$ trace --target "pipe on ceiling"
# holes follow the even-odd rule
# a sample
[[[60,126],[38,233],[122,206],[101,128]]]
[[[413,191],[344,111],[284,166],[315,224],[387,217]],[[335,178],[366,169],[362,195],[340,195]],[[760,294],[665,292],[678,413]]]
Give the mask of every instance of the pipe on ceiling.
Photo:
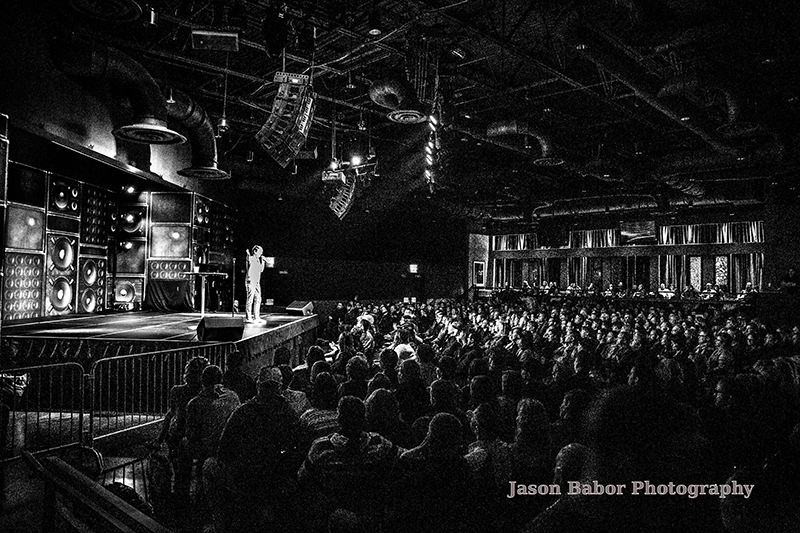
[[[187,128],[192,150],[192,165],[177,172],[182,176],[207,180],[214,180],[227,179],[231,176],[226,172],[218,168],[216,138],[213,126],[205,110],[190,97],[181,91],[171,90],[174,102],[167,102],[167,110],[168,116]]]
[[[691,98],[693,93],[699,90],[712,89],[719,91],[725,96],[726,106],[727,124],[735,123],[739,119],[741,104],[741,99],[731,84],[711,76],[705,76],[701,77],[696,71],[691,73],[685,73],[675,76],[666,82],[659,90],[657,94],[659,98],[682,95]]]
[[[167,111],[165,101],[157,83],[143,66],[122,52],[101,43],[92,43],[75,38],[59,38],[52,42],[51,53],[55,66],[65,74],[72,76],[103,80],[120,88],[130,101],[134,117],[132,123],[117,128],[113,133],[116,138],[139,143],[152,144],[177,144],[185,142],[186,138],[167,127]]]
[[[487,127],[486,134],[487,138],[494,138],[512,135],[530,136],[537,140],[541,149],[541,158],[549,158],[553,150],[553,144],[550,136],[545,133],[541,130],[531,126],[527,121],[510,120],[494,122]]]
[[[565,41],[572,47],[597,66],[618,79],[622,83],[631,89],[640,99],[684,128],[692,132],[717,151],[723,153],[737,153],[736,149],[725,143],[717,133],[700,125],[703,121],[697,117],[693,117],[673,105],[669,104],[658,98],[656,94],[658,90],[652,83],[644,79],[644,74],[638,71],[638,65],[632,65],[630,60],[620,54],[609,51],[606,46],[597,39],[592,37],[592,32],[574,21],[563,33]]]

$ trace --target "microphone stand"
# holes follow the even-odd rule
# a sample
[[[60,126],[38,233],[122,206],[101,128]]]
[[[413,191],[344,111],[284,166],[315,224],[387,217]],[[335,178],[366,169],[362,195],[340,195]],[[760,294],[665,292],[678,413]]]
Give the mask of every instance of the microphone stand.
[[[232,259],[233,263],[232,274],[231,279],[232,277],[231,300],[231,316],[234,317],[235,315],[235,280],[236,264],[236,260],[234,256]]]

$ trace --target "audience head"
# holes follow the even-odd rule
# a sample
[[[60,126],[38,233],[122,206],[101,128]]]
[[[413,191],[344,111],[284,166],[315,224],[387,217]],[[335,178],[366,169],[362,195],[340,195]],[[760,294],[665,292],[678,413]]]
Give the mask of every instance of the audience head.
[[[279,392],[283,382],[283,376],[279,368],[264,365],[261,367],[257,376],[256,381],[258,387],[259,393],[264,394],[270,392]]]
[[[581,418],[591,399],[589,393],[582,389],[573,389],[565,393],[559,411],[559,416],[562,420],[572,422],[579,423]]]
[[[284,364],[289,365],[291,360],[291,353],[287,347],[283,346],[277,348],[274,354],[273,362],[273,366],[279,366]]]
[[[209,365],[203,369],[201,376],[201,382],[203,387],[210,387],[222,383],[223,377],[223,373],[220,367],[216,365]]]
[[[185,366],[184,371],[184,382],[190,385],[197,386],[201,386],[201,376],[204,369],[210,364],[207,358],[201,356],[197,356],[189,360]]]
[[[388,425],[396,423],[399,418],[399,405],[394,393],[385,389],[378,389],[371,394],[367,399],[365,404],[367,427],[373,430],[378,431]]]
[[[325,361],[325,353],[321,346],[313,345],[308,348],[306,356],[306,364],[309,371],[317,361]]]
[[[316,375],[312,390],[311,401],[312,405],[317,409],[332,410],[336,409],[338,402],[338,385],[330,372],[322,372]]]
[[[545,409],[542,403],[537,400],[528,398],[525,398],[520,401],[517,409],[516,426],[516,434],[515,438],[516,442],[534,445],[540,448],[540,451],[550,455],[550,433],[548,417]]]
[[[438,368],[437,373],[440,379],[447,380],[453,380],[455,377],[457,366],[457,364],[454,358],[449,356],[444,356],[439,359],[438,364]]]
[[[243,354],[237,350],[232,352],[226,356],[226,368],[228,371],[233,370],[241,366],[243,362]]]
[[[431,406],[436,412],[448,411],[452,411],[458,408],[458,405],[460,392],[457,386],[454,382],[445,380],[437,380],[430,385],[430,396]]]
[[[470,382],[470,402],[471,406],[476,407],[484,403],[493,401],[496,398],[494,385],[489,377],[485,375],[480,375],[472,378]]]
[[[476,436],[477,440],[488,442],[499,438],[500,432],[500,413],[495,403],[482,403],[475,409],[472,419],[472,428]]]
[[[316,361],[310,369],[309,380],[312,383],[314,383],[317,376],[321,373],[332,373],[331,366],[327,361]]]
[[[346,365],[346,372],[348,379],[355,381],[366,381],[369,374],[369,365],[365,357],[361,356],[356,356],[349,359]]]
[[[427,434],[424,439],[422,445],[441,452],[452,452],[459,453],[463,445],[463,428],[461,422],[453,415],[449,413],[438,413],[434,415],[429,424]]]
[[[435,359],[435,354],[433,349],[430,345],[426,344],[422,344],[417,347],[416,355],[420,363],[433,363]]]
[[[337,412],[338,412],[338,420],[341,430],[341,434],[351,439],[355,439],[365,430],[366,424],[366,414],[364,401],[354,396],[344,396],[339,400]]]
[[[397,354],[392,348],[388,348],[381,351],[379,358],[379,363],[381,368],[384,373],[388,376],[388,372],[394,373],[397,371],[397,367],[399,359]]]
[[[559,485],[563,494],[567,493],[568,485],[568,481],[581,481],[584,464],[589,450],[584,445],[577,443],[572,443],[563,447],[558,453],[555,460],[554,479],[553,483]]]
[[[399,383],[409,383],[413,381],[421,380],[421,370],[418,362],[410,359],[401,362],[398,378]]]
[[[524,383],[520,372],[511,370],[503,372],[501,382],[502,392],[503,396],[514,401],[518,401],[522,396]]]
[[[363,528],[357,515],[351,511],[344,509],[337,509],[331,513],[328,519],[328,533],[363,533]]]

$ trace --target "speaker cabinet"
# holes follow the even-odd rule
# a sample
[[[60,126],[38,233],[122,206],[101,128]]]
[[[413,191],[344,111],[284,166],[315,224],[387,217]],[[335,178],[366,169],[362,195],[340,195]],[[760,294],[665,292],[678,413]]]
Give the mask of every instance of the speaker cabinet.
[[[4,202],[6,199],[6,181],[8,170],[8,157],[9,143],[8,139],[0,135],[0,202]]]
[[[184,274],[190,271],[191,267],[191,261],[186,261],[151,260],[149,263],[149,278],[161,280],[187,280],[188,278]]]
[[[51,176],[50,190],[49,195],[49,213],[63,215],[79,217],[81,212],[81,184],[58,176]]]
[[[199,323],[197,329],[197,336],[200,341],[236,341],[241,340],[244,329],[244,322],[242,317],[225,317],[205,316]]]
[[[46,316],[67,314],[75,312],[76,286],[77,238],[72,236],[47,234],[45,312]]]
[[[134,238],[142,238],[146,237],[146,206],[122,206],[119,212],[112,214],[112,231],[116,233],[119,240]]]
[[[285,168],[305,143],[314,112],[316,95],[311,90],[308,76],[278,72],[273,80],[280,84],[273,105],[271,114],[264,125],[256,135],[257,141],[273,158],[280,165]]]
[[[132,277],[118,277],[109,281],[109,294],[110,304],[114,309],[121,310],[132,310],[141,308],[144,291],[144,279]]]
[[[47,188],[45,171],[26,166],[18,163],[10,163],[8,176],[7,189],[8,201],[27,205],[35,207],[44,208],[45,204]]]
[[[78,291],[78,313],[92,313],[104,311],[106,307],[105,300],[106,275],[107,269],[107,262],[105,258],[82,256],[79,260]]]
[[[151,195],[151,221],[154,223],[188,223],[192,216],[192,193],[186,192],[153,192]]]
[[[81,236],[81,245],[102,246],[107,246],[109,233],[109,224],[111,200],[108,192],[98,188],[84,185],[83,197],[82,221],[80,234]]]
[[[286,309],[287,314],[294,315],[309,316],[314,313],[314,307],[312,302],[308,301],[293,301]]]
[[[44,275],[44,259],[42,254],[16,253],[7,251],[4,258],[3,307],[3,318],[11,320],[41,317],[42,290]]]
[[[119,274],[144,274],[145,268],[145,260],[146,242],[141,240],[127,240],[118,242],[115,253],[116,255],[116,272]]]
[[[42,252],[43,248],[44,240],[45,215],[43,211],[19,205],[9,204],[7,210],[7,221],[6,246],[10,248]]]

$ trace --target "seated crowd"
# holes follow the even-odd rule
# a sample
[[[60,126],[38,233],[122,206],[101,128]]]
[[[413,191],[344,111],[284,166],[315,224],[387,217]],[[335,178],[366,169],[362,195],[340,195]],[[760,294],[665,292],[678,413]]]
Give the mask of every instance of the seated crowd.
[[[273,366],[264,366],[254,378],[243,372],[237,353],[228,360],[226,373],[201,358],[187,364],[185,384],[175,387],[161,440],[166,440],[177,468],[175,493],[187,499],[192,478],[202,479],[202,498],[210,510],[216,531],[511,532],[696,531],[700,532],[795,531],[800,520],[800,435],[800,328],[773,327],[736,311],[687,309],[592,298],[556,303],[535,300],[421,304],[339,305],[325,330],[336,342],[322,341],[308,349],[305,364],[292,370],[287,349],[278,350]],[[755,485],[751,497],[632,496],[631,483],[646,480],[654,484],[723,484],[732,480]],[[626,485],[623,495],[567,494],[573,482]]]

